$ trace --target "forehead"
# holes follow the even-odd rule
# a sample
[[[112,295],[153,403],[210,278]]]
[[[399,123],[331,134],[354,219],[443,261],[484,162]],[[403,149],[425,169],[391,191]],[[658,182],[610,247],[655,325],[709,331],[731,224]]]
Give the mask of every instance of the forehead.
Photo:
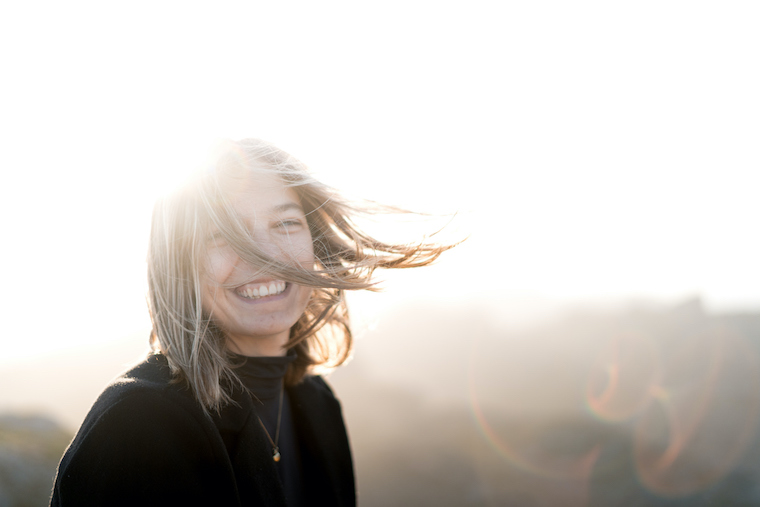
[[[301,210],[301,204],[298,195],[292,187],[287,186],[281,177],[274,172],[266,171],[251,171],[231,183],[229,191],[230,202],[241,217],[248,218],[263,215],[274,215],[294,210]]]

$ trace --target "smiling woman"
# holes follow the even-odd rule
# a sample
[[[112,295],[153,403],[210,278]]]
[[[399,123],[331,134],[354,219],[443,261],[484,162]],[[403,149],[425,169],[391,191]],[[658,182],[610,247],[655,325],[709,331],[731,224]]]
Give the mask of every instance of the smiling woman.
[[[343,291],[372,288],[374,269],[426,266],[450,247],[426,243],[399,245],[382,243],[356,229],[351,218],[368,210],[347,204],[331,189],[314,180],[298,160],[258,139],[226,143],[213,167],[207,168],[155,205],[148,258],[149,302],[152,323],[152,356],[109,386],[94,405],[59,465],[51,506],[178,505],[240,506],[245,505],[355,505],[352,460],[339,404],[318,372],[321,367],[336,367],[347,359],[352,343]]]

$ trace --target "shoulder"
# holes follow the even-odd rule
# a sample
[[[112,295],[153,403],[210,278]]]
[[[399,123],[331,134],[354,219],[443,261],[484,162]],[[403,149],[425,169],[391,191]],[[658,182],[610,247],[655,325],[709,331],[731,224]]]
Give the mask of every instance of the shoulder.
[[[118,378],[108,386],[95,403],[60,463],[54,493],[54,500],[69,499],[70,504],[61,503],[53,505],[98,505],[112,503],[121,497],[140,502],[144,498],[175,498],[191,490],[202,496],[204,485],[223,480],[228,466],[224,445],[210,417],[205,413],[187,388],[172,383],[169,369],[163,356],[152,356],[147,360]]]
[[[213,425],[188,387],[172,382],[171,372],[164,356],[152,355],[143,362],[114,380],[103,392],[94,404],[80,429],[77,439],[81,439],[91,432],[97,430],[101,432],[107,430],[128,433],[142,432],[157,433],[176,429],[178,420],[182,422],[181,426],[203,432],[204,428],[212,429]]]
[[[333,391],[326,381],[320,376],[305,376],[302,381],[289,389],[291,400],[296,410],[311,414],[320,413],[325,416],[332,415],[342,418],[342,411],[340,403],[334,394]]]
[[[95,402],[83,425],[83,428],[95,422],[113,410],[122,411],[128,408],[136,408],[142,405],[146,408],[160,408],[159,412],[163,412],[179,410],[191,413],[195,418],[199,418],[204,413],[201,407],[195,400],[189,388],[181,384],[172,382],[172,375],[165,357],[161,355],[151,355],[144,361],[111,382]]]
[[[334,396],[332,389],[323,377],[318,375],[306,375],[303,379],[300,385],[304,385],[306,389],[313,389],[320,392],[325,395]]]
[[[322,376],[314,375],[307,375],[297,384],[291,389],[295,394],[306,397],[314,397],[325,400],[330,400],[337,403],[337,399],[332,389]]]

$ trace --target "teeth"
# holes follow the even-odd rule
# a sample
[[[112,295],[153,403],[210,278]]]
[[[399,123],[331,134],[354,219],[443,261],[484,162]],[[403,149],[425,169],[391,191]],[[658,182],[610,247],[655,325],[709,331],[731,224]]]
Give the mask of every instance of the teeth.
[[[275,295],[282,293],[286,287],[286,283],[282,281],[274,281],[269,283],[269,285],[264,285],[240,289],[237,293],[245,298],[256,299],[263,297]]]

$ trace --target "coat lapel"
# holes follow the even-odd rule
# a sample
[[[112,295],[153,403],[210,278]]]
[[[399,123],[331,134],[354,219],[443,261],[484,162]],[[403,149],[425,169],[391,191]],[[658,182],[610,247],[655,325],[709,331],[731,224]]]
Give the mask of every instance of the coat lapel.
[[[355,506],[355,492],[351,454],[339,403],[325,382],[319,377],[307,377],[303,382],[289,389],[296,428],[301,445],[306,487],[306,498],[314,499],[314,505]]]

